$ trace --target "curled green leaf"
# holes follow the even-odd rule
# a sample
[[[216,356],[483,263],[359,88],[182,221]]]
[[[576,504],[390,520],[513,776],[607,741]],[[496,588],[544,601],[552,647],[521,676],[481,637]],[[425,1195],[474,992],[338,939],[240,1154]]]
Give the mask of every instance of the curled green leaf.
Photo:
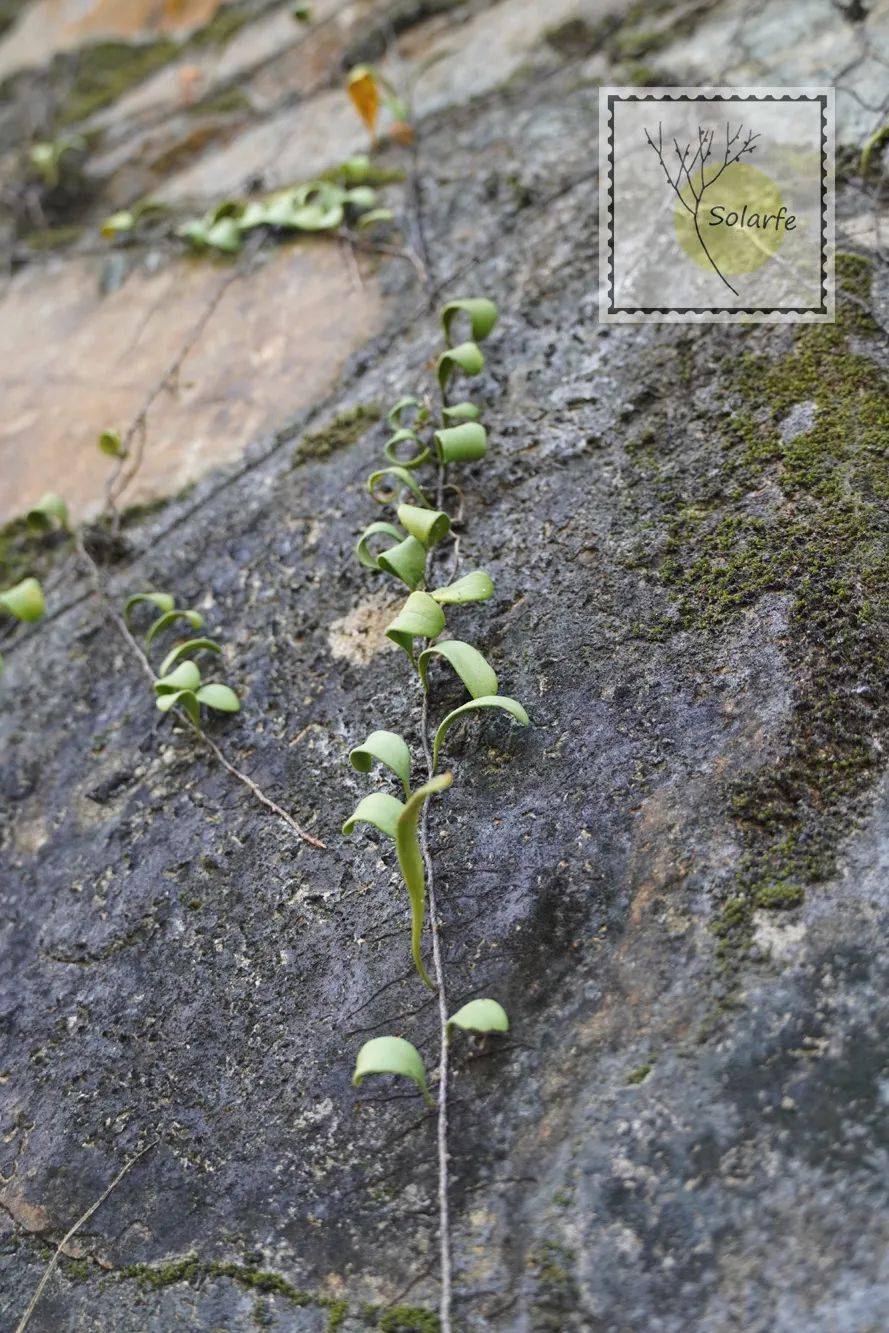
[[[98,437],[98,446],[101,452],[114,459],[124,459],[127,455],[127,451],[124,446],[120,434],[115,430],[103,430]]]
[[[190,660],[186,660],[169,673],[164,673],[155,683],[155,691],[159,694],[175,693],[180,690],[197,690],[201,682],[201,675],[196,663]]]
[[[366,528],[356,547],[357,558],[363,566],[389,573],[400,579],[409,589],[416,589],[423,582],[425,574],[426,550],[422,543],[410,535],[405,537],[400,529],[386,522],[376,522]],[[377,554],[371,549],[370,539],[383,535],[395,537],[396,542]]]
[[[413,408],[413,419],[414,425],[423,424],[428,418],[428,411],[417,397],[410,395],[406,395],[397,400],[387,414],[387,421],[394,428],[400,428],[403,424],[404,415]]]
[[[511,714],[514,719],[522,725],[528,725],[529,719],[525,709],[516,701],[508,697],[496,695],[475,698],[454,710],[445,717],[439,726],[434,739],[433,752],[433,769],[436,767],[440,750],[448,731],[463,716],[479,709],[498,708]]]
[[[37,533],[44,533],[50,531],[55,524],[67,531],[69,527],[69,515],[66,503],[60,496],[52,492],[46,492],[26,514],[26,522],[31,531]]]
[[[401,542],[380,553],[377,563],[380,570],[391,574],[400,579],[409,589],[417,589],[425,578],[426,549],[422,542],[410,534]]]
[[[448,788],[452,781],[452,773],[445,773],[426,783],[411,794],[398,817],[396,827],[396,849],[399,863],[408,893],[411,909],[412,957],[420,977],[427,986],[434,990],[434,985],[423,964],[421,952],[422,931],[425,913],[425,871],[417,831],[418,823],[423,804],[427,798]]]
[[[399,485],[406,487],[422,505],[429,507],[429,501],[407,468],[402,465],[395,465],[375,471],[368,477],[367,488],[372,497],[380,504],[393,504],[398,500]]]
[[[124,606],[124,617],[127,622],[134,607],[142,603],[146,603],[152,605],[162,612],[171,612],[175,606],[175,600],[173,596],[167,593],[150,591],[135,594],[129,597]]]
[[[379,570],[378,556],[373,553],[370,544],[370,538],[384,535],[394,537],[397,541],[403,538],[402,531],[393,524],[382,521],[377,521],[367,526],[362,534],[356,546],[356,555],[360,564],[366,568]]]
[[[413,661],[413,641],[415,637],[433,639],[445,628],[445,617],[438,603],[423,591],[416,591],[411,593],[398,615],[386,628],[386,636],[404,650]]]
[[[392,1074],[411,1079],[416,1083],[428,1105],[435,1105],[428,1089],[425,1069],[421,1056],[414,1046],[403,1038],[392,1036],[385,1036],[371,1039],[363,1045],[358,1054],[352,1084],[358,1087],[367,1075]]]
[[[412,429],[402,428],[394,433],[386,443],[383,450],[384,455],[388,461],[401,467],[411,469],[418,467],[430,457],[430,450],[418,438]],[[409,454],[405,455],[399,451],[399,447],[410,441],[413,449]]]
[[[479,297],[452,299],[441,309],[441,321],[446,341],[450,342],[453,323],[460,317],[467,317],[469,321],[471,337],[476,342],[483,341],[491,331],[497,320],[499,314],[496,306],[489,298]]]
[[[496,674],[481,653],[470,644],[454,639],[438,642],[421,652],[418,659],[418,670],[424,690],[428,688],[427,672],[432,655],[442,656],[453,668],[473,698],[497,695],[498,682]]]
[[[166,676],[171,670],[176,661],[185,653],[196,653],[200,651],[209,651],[217,654],[221,652],[221,645],[208,638],[193,638],[180,643],[173,648],[162,661],[159,670],[160,677]]]
[[[364,797],[359,803],[354,812],[343,824],[342,831],[345,836],[350,836],[357,824],[366,823],[375,827],[386,836],[394,840],[396,836],[398,819],[405,807],[401,801],[387,793],[377,792]]]
[[[437,365],[437,371],[440,387],[444,389],[451,375],[458,370],[469,376],[480,373],[484,366],[484,357],[475,342],[465,342],[447,350],[440,356]]]
[[[198,612],[188,609],[166,611],[153,622],[145,637],[146,648],[150,646],[156,635],[178,620],[184,620],[194,629],[201,629],[203,622],[203,618]]]
[[[475,461],[484,457],[487,451],[487,437],[485,428],[477,422],[466,422],[459,425],[444,428],[435,432],[434,437],[439,460],[444,464]]]
[[[472,571],[451,584],[431,591],[430,595],[441,604],[462,604],[487,600],[493,595],[494,585],[489,575],[483,571]]]
[[[36,578],[28,577],[0,593],[0,606],[16,619],[23,622],[34,622],[40,619],[45,611],[45,602],[42,587]]]
[[[407,504],[400,504],[397,509],[398,518],[405,530],[426,547],[430,547],[443,539],[451,529],[451,519],[445,512],[422,508]]]
[[[509,1021],[505,1010],[495,999],[479,998],[466,1004],[447,1020],[447,1032],[453,1027],[458,1027],[463,1030],[477,1033],[504,1032],[509,1031]]]
[[[240,702],[237,695],[229,686],[219,683],[208,683],[196,691],[196,697],[199,703],[216,711],[233,713],[240,711]]]
[[[465,401],[448,406],[442,407],[441,414],[448,422],[476,421],[480,415],[478,407],[470,401]]]
[[[381,763],[401,780],[406,796],[409,795],[411,758],[409,748],[403,738],[396,733],[385,730],[378,730],[371,733],[362,745],[352,749],[349,755],[350,761],[356,770],[363,773],[369,772],[374,761]]]

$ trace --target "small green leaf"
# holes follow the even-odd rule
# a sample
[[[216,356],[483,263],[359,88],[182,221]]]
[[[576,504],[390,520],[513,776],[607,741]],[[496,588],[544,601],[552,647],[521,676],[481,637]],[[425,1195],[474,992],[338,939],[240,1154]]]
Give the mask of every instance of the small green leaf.
[[[435,1105],[428,1090],[425,1068],[420,1054],[412,1044],[401,1038],[393,1036],[385,1036],[371,1039],[363,1045],[358,1054],[352,1084],[358,1087],[367,1075],[392,1074],[412,1079],[417,1085],[428,1105]]]
[[[307,4],[303,3],[296,3],[292,5],[290,10],[291,16],[296,22],[303,24],[307,24],[311,21],[312,13],[311,7]]]
[[[397,776],[402,782],[406,795],[409,795],[411,759],[409,748],[403,738],[396,733],[385,730],[379,730],[371,733],[362,745],[351,750],[349,755],[350,761],[356,770],[363,773],[369,772],[374,761],[381,763]]]
[[[19,621],[31,623],[39,620],[45,612],[45,604],[43,590],[37,579],[29,577],[0,593],[0,606]]]
[[[26,522],[32,532],[39,533],[50,531],[56,522],[64,530],[69,530],[69,515],[66,503],[59,495],[47,491],[26,514]]]
[[[345,203],[359,210],[365,211],[373,208],[376,200],[376,191],[372,186],[363,185],[347,190],[345,197]],[[388,210],[378,210],[384,212]]]
[[[408,536],[398,544],[379,554],[378,561],[379,569],[389,573],[400,579],[409,589],[416,589],[423,581],[425,576],[426,554],[426,547],[413,536]]]
[[[208,228],[201,219],[191,219],[177,228],[175,234],[199,248],[208,245]]]
[[[399,487],[395,482],[407,488],[419,500],[420,504],[429,507],[429,502],[408,469],[401,465],[395,465],[375,471],[368,477],[367,488],[372,497],[380,504],[394,504],[398,498]],[[393,478],[394,481],[385,482],[385,478]]]
[[[145,637],[146,647],[150,646],[156,635],[178,620],[183,619],[194,629],[201,629],[203,622],[203,618],[198,612],[188,609],[167,610],[151,625]],[[154,600],[149,596],[146,600]]]
[[[443,719],[435,735],[433,749],[433,770],[437,765],[439,752],[446,735],[455,722],[468,713],[485,708],[499,708],[509,713],[522,725],[528,725],[530,719],[521,704],[507,696],[480,697],[473,699],[454,710]]]
[[[258,226],[266,224],[269,220],[266,202],[259,200],[253,200],[247,202],[238,221],[239,228],[242,233]]]
[[[397,509],[398,519],[409,534],[428,547],[442,540],[451,529],[451,519],[445,512],[422,508],[407,504],[400,504]]]
[[[400,647],[413,659],[413,638],[418,637],[430,639],[436,637],[445,627],[445,617],[439,605],[426,592],[416,591],[411,593],[395,620],[386,628],[385,635]]]
[[[107,239],[112,239],[117,236],[124,234],[132,230],[136,221],[134,213],[129,210],[120,210],[107,217],[101,225],[101,235]]]
[[[313,202],[294,209],[287,225],[295,229],[311,232],[317,232],[336,229],[342,222],[344,217],[344,209],[342,203],[334,203],[329,205]]]
[[[399,863],[408,893],[411,909],[412,957],[420,977],[427,986],[434,990],[434,985],[427,972],[422,960],[421,947],[426,895],[424,862],[417,834],[418,823],[423,804],[427,798],[448,788],[452,781],[452,773],[445,773],[426,783],[411,794],[398,817],[396,828],[396,849]]]
[[[130,596],[124,606],[124,617],[127,622],[132,609],[137,605],[143,603],[151,604],[163,612],[171,612],[176,604],[173,595],[161,592],[144,592]]]
[[[464,1030],[478,1033],[505,1032],[509,1031],[509,1021],[505,1010],[495,999],[479,998],[466,1004],[447,1020],[447,1030],[454,1026]]]
[[[223,252],[230,253],[237,252],[241,246],[241,231],[238,220],[233,217],[223,217],[207,229],[205,238],[208,245]]]
[[[492,696],[497,694],[498,682],[496,674],[479,651],[469,644],[458,640],[444,640],[429,647],[419,654],[418,669],[424,689],[428,688],[427,674],[429,661],[432,655],[442,656],[448,661],[462,681],[473,698]]]
[[[186,652],[195,653],[202,651],[209,651],[217,654],[221,652],[221,645],[208,638],[197,638],[184,641],[175,646],[166,656],[160,666],[159,674],[162,678],[171,670],[175,662]]]
[[[196,697],[199,703],[217,711],[233,713],[240,711],[240,702],[236,693],[229,686],[219,683],[210,683],[202,686],[196,692]]]
[[[185,689],[170,693],[159,694],[156,699],[156,707],[163,712],[167,712],[176,707],[182,707],[195,726],[199,725],[200,715],[200,707],[195,693],[190,690]]]
[[[441,414],[446,420],[458,422],[465,421],[476,421],[480,414],[478,407],[470,401],[464,401],[450,406],[442,407]]]
[[[484,366],[484,357],[475,342],[465,342],[447,350],[440,356],[437,365],[437,372],[440,385],[443,391],[449,378],[455,371],[459,370],[470,376],[480,373]]]
[[[477,342],[483,341],[488,336],[497,320],[498,312],[496,305],[489,298],[458,298],[448,302],[441,310],[441,321],[446,341],[450,343],[452,325],[459,316],[466,316],[469,320],[472,339]]]
[[[392,210],[385,208],[375,208],[361,215],[357,222],[358,228],[362,230],[378,223],[393,221],[395,216]]]
[[[430,595],[441,604],[463,604],[471,602],[484,601],[490,598],[494,591],[494,585],[489,575],[483,571],[473,571],[449,585],[431,591]]]
[[[435,432],[434,437],[439,460],[444,464],[475,461],[484,457],[487,451],[487,437],[485,428],[477,422],[466,422],[456,426],[444,428]]]
[[[372,168],[368,154],[356,154],[345,160],[339,167],[339,171],[347,185],[354,185],[363,183],[369,179],[372,174]]]
[[[358,823],[368,823],[375,827],[386,836],[394,840],[396,836],[398,818],[405,807],[401,801],[387,793],[377,792],[364,797],[351,815],[342,826],[342,833],[349,837]]]
[[[127,457],[127,451],[124,446],[120,434],[115,430],[103,430],[98,438],[98,446],[101,452],[115,459],[123,459]]]
[[[201,675],[196,663],[190,660],[186,660],[170,673],[162,675],[155,683],[155,689],[158,694],[174,693],[181,690],[197,690],[201,682]]]
[[[408,469],[416,468],[430,457],[430,449],[421,442],[413,431],[407,428],[399,428],[384,445],[383,453],[388,461],[398,466]],[[405,458],[398,451],[398,447],[410,440],[417,448]]]

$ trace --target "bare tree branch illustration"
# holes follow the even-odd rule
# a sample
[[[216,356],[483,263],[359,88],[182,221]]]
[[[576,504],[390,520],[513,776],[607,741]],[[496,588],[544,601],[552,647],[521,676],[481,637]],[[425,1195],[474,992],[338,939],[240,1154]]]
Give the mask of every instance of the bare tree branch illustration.
[[[704,194],[725,171],[745,154],[752,153],[759,134],[748,130],[745,138],[743,122],[732,134],[730,121],[725,123],[725,141],[721,161],[714,156],[713,148],[716,130],[697,126],[698,143],[696,147],[690,142],[681,148],[677,139],[673,137],[673,149],[676,160],[674,177],[665,157],[662,123],[658,122],[657,143],[646,128],[645,138],[657,157],[668,183],[682,206],[691,217],[697,238],[708,261],[720,280],[737,296],[737,291],[722,273],[706,245],[699,223],[699,215]],[[707,164],[712,160],[714,170],[708,179]],[[693,201],[693,205],[686,196],[686,191]]]

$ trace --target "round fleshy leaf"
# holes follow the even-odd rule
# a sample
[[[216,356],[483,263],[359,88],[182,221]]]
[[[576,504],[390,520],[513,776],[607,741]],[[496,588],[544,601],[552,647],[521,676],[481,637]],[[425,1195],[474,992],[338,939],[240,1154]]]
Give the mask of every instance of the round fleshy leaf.
[[[371,733],[362,745],[351,749],[349,759],[356,770],[363,773],[369,772],[374,761],[381,763],[400,779],[407,795],[409,794],[411,759],[409,747],[402,737],[396,733],[385,730],[379,730]]]
[[[36,578],[28,577],[12,587],[0,593],[0,606],[19,621],[31,623],[40,619],[45,611],[45,602],[42,587]]]
[[[350,836],[357,824],[362,823],[370,824],[391,839],[395,840],[398,819],[404,808],[403,803],[388,793],[376,792],[363,798],[353,813],[343,824],[342,831],[345,836]]]
[[[428,1090],[425,1068],[421,1056],[414,1046],[403,1038],[392,1036],[384,1036],[372,1039],[364,1044],[358,1053],[353,1079],[354,1086],[358,1087],[364,1078],[370,1075],[390,1074],[408,1078],[415,1082],[429,1106],[434,1104]]]
[[[447,1020],[448,1031],[453,1025],[463,1030],[477,1033],[504,1032],[509,1031],[509,1021],[505,1010],[495,999],[479,998],[466,1004]]]

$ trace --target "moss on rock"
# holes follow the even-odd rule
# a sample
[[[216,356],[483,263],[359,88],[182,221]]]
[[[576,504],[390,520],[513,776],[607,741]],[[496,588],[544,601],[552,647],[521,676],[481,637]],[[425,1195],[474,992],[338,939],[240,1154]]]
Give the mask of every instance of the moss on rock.
[[[777,760],[735,779],[727,793],[743,847],[735,878],[714,929],[723,958],[747,947],[753,906],[792,907],[802,901],[803,885],[816,883],[833,873],[839,842],[849,826],[851,806],[883,763],[877,740],[889,730],[889,530],[889,397],[886,382],[866,342],[878,331],[869,309],[871,270],[867,259],[838,256],[838,323],[796,326],[787,349],[777,360],[749,352],[729,362],[727,393],[738,404],[719,440],[719,459],[702,493],[692,497],[660,486],[663,510],[674,509],[658,552],[642,558],[676,599],[675,628],[703,633],[720,630],[768,591],[788,597],[790,621],[785,648],[795,683],[793,712]],[[636,444],[636,465],[646,466],[645,450]]]

